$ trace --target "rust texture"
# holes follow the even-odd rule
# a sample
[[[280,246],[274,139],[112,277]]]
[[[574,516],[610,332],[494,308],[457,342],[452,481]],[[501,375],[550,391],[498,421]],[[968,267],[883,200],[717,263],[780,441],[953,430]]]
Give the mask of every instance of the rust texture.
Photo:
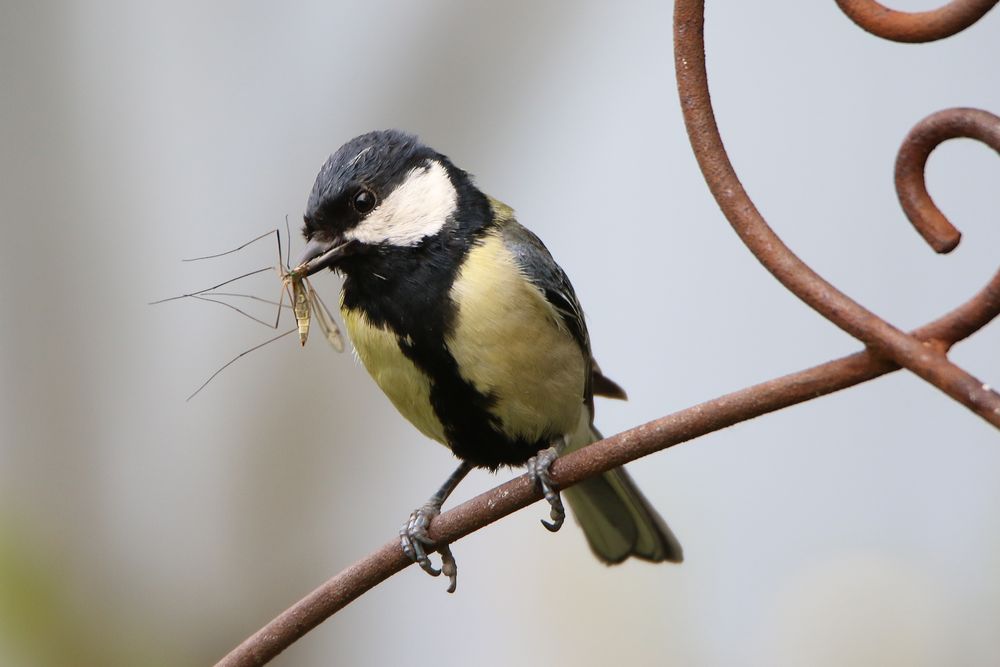
[[[892,360],[923,378],[995,426],[1000,427],[1000,395],[949,360],[942,351],[903,332],[858,304],[822,278],[791,251],[771,229],[743,188],[728,158],[715,120],[708,89],[704,47],[704,2],[697,0],[678,0],[675,6],[675,60],[680,98],[690,140],[704,176],[721,209],[738,235],[756,257],[785,287],[826,318],[879,354]],[[995,119],[976,117],[984,122],[996,127]]]
[[[1000,118],[985,111],[967,108],[954,108],[935,113],[924,119],[914,127],[904,141],[898,154],[895,171],[896,188],[901,205],[909,220],[932,248],[939,253],[948,253],[958,245],[961,235],[958,229],[945,217],[934,203],[927,191],[924,176],[926,162],[934,148],[948,139],[963,137],[975,139],[992,147],[995,151],[1000,152]]]
[[[954,0],[934,10],[910,13],[893,10],[873,0],[836,0],[842,11],[861,28],[877,36],[897,42],[918,43],[933,41],[951,36],[965,29],[977,21],[996,4],[998,0]]]
[[[1000,396],[946,358],[950,348],[1000,315],[1000,270],[979,293],[944,316],[912,332],[902,332],[847,297],[811,270],[775,235],[747,195],[734,172],[722,144],[709,97],[704,58],[704,0],[676,0],[674,22],[675,56],[680,99],[691,143],[709,187],[737,234],[765,267],[803,301],[866,345],[864,351],[740,390],[647,423],[601,441],[557,460],[552,467],[553,480],[560,489],[647,455],[755,417],[856,385],[904,367],[937,387],[995,426],[1000,427]],[[230,667],[265,664],[320,623],[375,586],[410,565],[396,539],[337,574],[244,641],[217,664]],[[950,109],[930,116],[916,125],[902,144],[896,163],[897,192],[906,215],[936,251],[945,253],[957,245],[960,235],[929,198],[924,183],[924,166],[931,151],[942,142],[958,136],[976,139],[1000,151],[1000,118],[976,109]],[[867,30],[898,41],[926,41],[948,36],[970,25],[997,2],[956,1],[936,11],[901,15],[874,3],[837,0],[846,13]],[[438,545],[451,543],[542,498],[535,486],[525,474],[438,516],[429,532]]]

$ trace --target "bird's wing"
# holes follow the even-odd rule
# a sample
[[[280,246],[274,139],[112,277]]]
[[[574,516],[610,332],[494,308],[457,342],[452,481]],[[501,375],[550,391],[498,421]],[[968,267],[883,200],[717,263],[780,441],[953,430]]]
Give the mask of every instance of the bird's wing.
[[[518,223],[509,208],[504,207],[506,215],[497,215],[505,243],[530,281],[541,290],[579,346],[588,362],[588,374],[585,397],[587,404],[592,408],[593,396],[598,395],[623,400],[628,399],[625,391],[616,383],[602,373],[591,352],[589,337],[582,309],[567,275],[555,261],[541,240],[532,232]]]
[[[501,227],[504,242],[529,281],[539,289],[553,308],[560,316],[564,325],[579,345],[589,362],[591,356],[589,338],[582,309],[569,280],[565,273],[554,260],[540,239],[530,231],[512,219],[508,219]]]
[[[529,281],[543,293],[546,299],[560,317],[564,326],[579,346],[586,362],[586,374],[584,392],[584,401],[593,416],[593,388],[603,386],[599,381],[604,378],[600,373],[597,383],[594,375],[595,364],[591,353],[589,337],[582,309],[567,275],[555,261],[541,240],[529,230],[519,224],[511,217],[500,221],[504,242]]]
[[[588,373],[585,390],[585,400],[593,415],[593,396],[598,395],[627,401],[626,392],[615,382],[603,374],[592,355],[589,337],[582,308],[567,275],[555,261],[544,244],[536,235],[516,221],[512,209],[501,202],[491,199],[495,220],[502,232],[504,242],[530,281],[543,292],[547,300],[561,317],[565,326],[579,345],[587,361]]]

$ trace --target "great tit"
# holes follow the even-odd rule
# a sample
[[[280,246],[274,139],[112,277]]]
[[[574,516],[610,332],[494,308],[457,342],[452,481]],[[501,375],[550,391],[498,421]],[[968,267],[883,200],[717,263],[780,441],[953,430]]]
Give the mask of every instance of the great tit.
[[[473,467],[527,466],[551,504],[549,530],[557,530],[564,516],[559,494],[548,478],[548,467],[558,454],[578,449],[602,437],[593,425],[595,395],[625,398],[621,388],[603,375],[593,358],[583,313],[567,276],[537,236],[518,223],[511,208],[479,191],[469,174],[413,136],[395,129],[358,135],[334,152],[320,170],[307,203],[303,231],[307,244],[299,263],[306,276],[328,267],[342,274],[341,313],[358,357],[396,409],[426,436],[449,447],[462,464],[428,503],[415,511],[400,532],[403,551],[432,575],[441,573],[429,562],[427,527],[449,494]],[[619,563],[632,556],[655,562],[683,560],[680,544],[622,467],[565,490],[566,497],[595,555],[606,564]],[[455,564],[447,545],[438,545],[446,572],[455,584]]]

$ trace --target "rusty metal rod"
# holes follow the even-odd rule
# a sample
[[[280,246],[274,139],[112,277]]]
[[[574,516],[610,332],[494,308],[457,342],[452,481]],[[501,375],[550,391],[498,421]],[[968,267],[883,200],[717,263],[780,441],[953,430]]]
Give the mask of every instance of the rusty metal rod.
[[[939,253],[948,253],[958,245],[961,238],[959,230],[946,218],[933,201],[927,190],[925,180],[925,167],[930,154],[938,145],[950,139],[963,137],[975,139],[991,147],[1000,154],[1000,117],[982,110],[967,108],[954,108],[937,112],[920,121],[906,137],[898,153],[895,171],[896,188],[900,203],[909,220],[932,248]]]
[[[582,480],[650,454],[752,418],[844,389],[896,370],[899,366],[867,350],[821,365],[737,391],[647,423],[557,459],[550,471],[557,486],[564,489]],[[329,617],[378,584],[412,564],[402,553],[397,538],[340,572],[253,634],[217,663],[217,667],[246,667],[263,665]],[[449,544],[542,498],[529,476],[522,475],[440,515],[430,526],[430,536],[439,544]],[[1000,315],[1000,271],[983,290],[955,310],[914,332],[914,336],[944,351]]]
[[[903,12],[890,9],[873,0],[836,0],[842,11],[859,26],[870,33],[889,40],[908,43],[919,43],[939,40],[953,35],[965,29],[977,21],[999,1],[997,0],[954,0],[934,10],[919,12]]]
[[[782,284],[819,313],[881,355],[890,359],[918,375],[1000,429],[1000,394],[947,359],[944,353],[908,335],[875,315],[848,297],[822,278],[791,251],[769,226],[746,193],[727,156],[714,116],[708,88],[704,49],[704,0],[676,0],[674,18],[676,71],[681,104],[691,145],[710,189],[733,228],[755,256]]]

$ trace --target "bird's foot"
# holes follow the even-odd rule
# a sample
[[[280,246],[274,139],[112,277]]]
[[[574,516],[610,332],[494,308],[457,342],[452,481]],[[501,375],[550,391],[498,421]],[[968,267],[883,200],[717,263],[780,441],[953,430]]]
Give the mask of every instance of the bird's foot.
[[[566,513],[559,492],[552,483],[549,473],[550,467],[558,456],[558,452],[554,446],[540,451],[537,455],[529,459],[526,464],[527,470],[543,493],[546,500],[550,505],[550,514],[551,522],[540,520],[544,527],[554,533],[560,529],[565,519]]]
[[[457,585],[457,564],[448,544],[435,546],[428,534],[428,528],[432,519],[440,514],[440,506],[433,503],[428,503],[412,512],[407,522],[399,531],[401,547],[404,554],[423,569],[428,574],[436,577],[443,573],[449,577],[450,583],[447,591],[453,594]],[[440,569],[433,567],[428,554],[429,547],[432,553],[435,547],[442,557],[442,565]]]

